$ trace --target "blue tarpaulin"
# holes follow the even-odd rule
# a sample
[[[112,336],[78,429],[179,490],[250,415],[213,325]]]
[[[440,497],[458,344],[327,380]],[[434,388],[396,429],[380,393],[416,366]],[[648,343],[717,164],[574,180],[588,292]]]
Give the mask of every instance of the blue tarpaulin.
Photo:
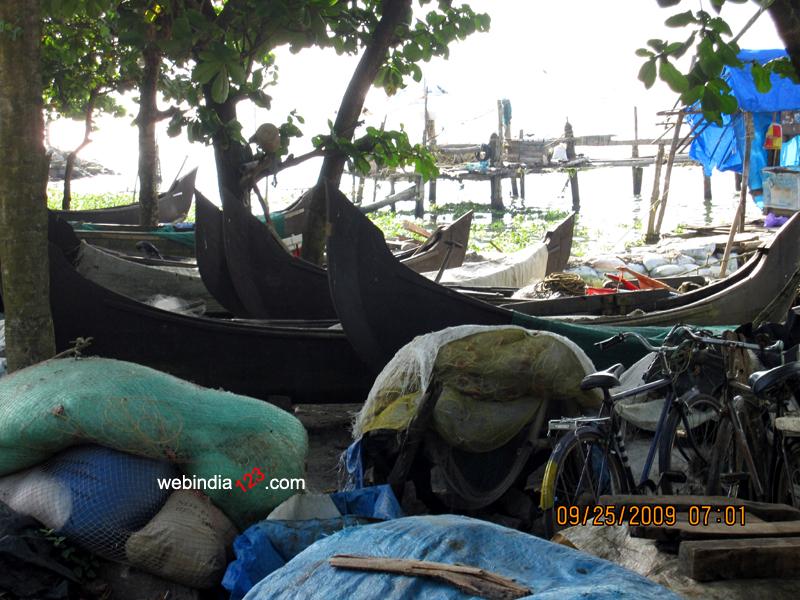
[[[403,600],[411,598],[434,598],[438,600],[460,600],[473,597],[452,586],[428,578],[403,576],[395,574],[336,569],[327,560],[338,553],[380,557],[414,559],[479,567],[516,581],[533,591],[527,598],[546,600],[592,599],[597,600],[651,599],[670,600],[678,598],[675,594],[633,572],[596,557],[514,530],[484,521],[456,515],[439,515],[401,518],[376,524],[347,528],[315,543],[253,587],[244,600],[335,599],[362,600]]]
[[[767,151],[763,149],[766,130],[775,117],[775,113],[786,110],[800,110],[800,86],[787,78],[772,74],[770,91],[762,94],[757,91],[751,72],[752,62],[763,64],[786,55],[785,50],[742,50],[738,56],[745,64],[740,68],[726,67],[722,76],[728,83],[742,110],[753,113],[754,137],[751,147],[751,162],[748,176],[750,189],[762,189],[761,170],[767,166]],[[697,133],[689,152],[691,158],[701,163],[707,176],[711,176],[712,170],[742,172],[745,135],[742,113],[732,116],[724,116],[722,126],[707,123],[702,114],[687,114],[687,119]],[[781,152],[781,163],[784,167],[797,165],[797,152]]]

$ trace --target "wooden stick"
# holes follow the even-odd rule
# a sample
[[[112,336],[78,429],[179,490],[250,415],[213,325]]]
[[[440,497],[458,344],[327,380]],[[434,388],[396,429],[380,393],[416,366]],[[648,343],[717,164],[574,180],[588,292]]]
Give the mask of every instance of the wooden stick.
[[[658,203],[660,180],[662,166],[664,155],[664,146],[659,146],[658,152],[655,161],[655,168],[653,188],[651,198],[646,237],[646,243],[652,243],[658,240],[655,234],[655,220]]]
[[[659,213],[655,230],[656,235],[660,234],[661,229],[669,193],[671,174],[680,138],[679,136],[684,117],[684,113],[680,112],[678,116],[674,131],[673,139],[668,158],[664,180],[664,186],[659,207]]]
[[[427,239],[432,235],[431,232],[411,221],[403,221],[403,228],[410,232],[414,233],[423,237]]]
[[[743,113],[745,121],[745,150],[742,171],[742,182],[739,201],[731,226],[727,243],[723,255],[722,261],[720,267],[720,278],[725,277],[727,270],[728,261],[730,256],[732,245],[742,217],[745,213],[749,174],[749,169],[751,150],[751,146],[753,135],[753,125],[751,112]]]
[[[427,577],[449,584],[468,594],[491,600],[507,600],[520,598],[534,593],[530,588],[520,585],[512,580],[481,568],[469,566],[418,560],[350,555],[333,555],[328,562],[334,567],[339,568],[397,574],[406,576]]]

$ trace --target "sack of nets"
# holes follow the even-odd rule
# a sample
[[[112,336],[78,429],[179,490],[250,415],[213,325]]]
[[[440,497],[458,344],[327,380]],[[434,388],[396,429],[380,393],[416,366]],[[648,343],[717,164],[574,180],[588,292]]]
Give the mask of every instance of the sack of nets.
[[[257,467],[268,478],[298,478],[303,477],[308,435],[301,423],[290,414],[270,404],[247,397],[204,388],[140,365],[102,358],[48,360],[0,379],[0,477],[38,464],[66,448],[87,443],[100,445],[136,456],[169,462],[179,470],[181,477],[188,478],[193,489],[201,489],[240,529],[265,517],[276,506],[293,494],[291,490],[268,489],[264,484],[242,491],[231,485]]]
[[[402,348],[386,366],[376,380],[354,426],[354,437],[358,440],[364,433],[379,429],[404,430],[415,416],[424,392],[434,378],[443,387],[434,408],[433,422],[436,432],[452,447],[473,452],[487,452],[498,448],[514,438],[534,417],[547,400],[552,407],[566,401],[582,409],[597,408],[601,398],[597,390],[585,392],[578,387],[582,378],[594,370],[592,363],[581,349],[569,339],[549,332],[528,330],[514,326],[469,326],[454,327],[418,337]]]

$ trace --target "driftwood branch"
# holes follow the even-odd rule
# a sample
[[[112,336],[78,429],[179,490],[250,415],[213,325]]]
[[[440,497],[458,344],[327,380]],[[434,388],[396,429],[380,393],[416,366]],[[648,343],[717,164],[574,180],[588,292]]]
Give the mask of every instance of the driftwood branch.
[[[491,600],[508,600],[517,599],[532,594],[532,590],[498,574],[477,567],[417,560],[349,555],[334,555],[328,561],[333,567],[347,569],[388,573],[401,575],[432,578],[451,585],[468,594]]]
[[[248,188],[252,187],[261,179],[270,175],[274,175],[283,170],[295,166],[313,158],[324,156],[324,149],[315,149],[307,153],[296,157],[292,155],[285,160],[276,164],[272,156],[257,162],[249,163],[244,166],[245,174],[241,179],[241,183],[244,188]]]

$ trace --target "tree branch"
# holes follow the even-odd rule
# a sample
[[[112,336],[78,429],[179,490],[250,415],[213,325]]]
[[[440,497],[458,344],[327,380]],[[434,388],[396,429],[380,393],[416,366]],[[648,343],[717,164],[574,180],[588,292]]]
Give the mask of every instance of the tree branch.
[[[296,157],[292,155],[285,160],[276,164],[273,159],[263,159],[257,162],[245,164],[243,167],[245,174],[240,181],[243,188],[248,189],[256,185],[258,181],[270,175],[274,175],[283,170],[295,166],[313,158],[325,156],[324,149],[316,149],[304,154]]]

